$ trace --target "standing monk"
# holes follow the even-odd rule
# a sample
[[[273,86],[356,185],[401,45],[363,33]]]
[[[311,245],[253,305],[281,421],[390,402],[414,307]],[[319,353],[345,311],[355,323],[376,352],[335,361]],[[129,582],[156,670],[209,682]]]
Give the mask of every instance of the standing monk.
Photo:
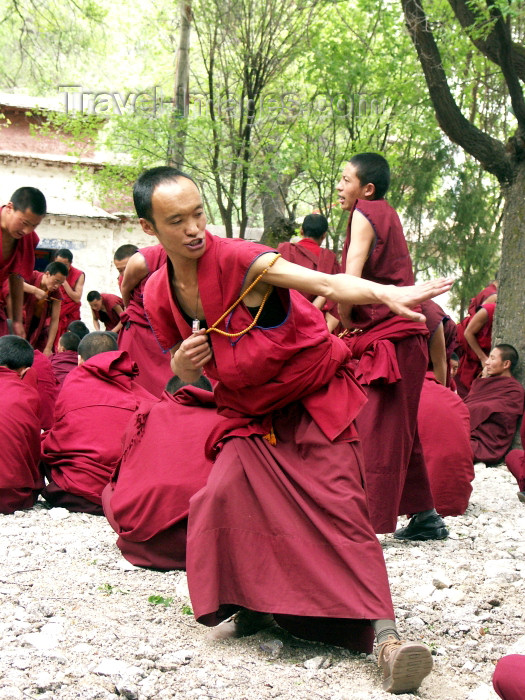
[[[120,317],[123,312],[123,300],[116,295],[103,293],[93,290],[88,293],[87,300],[91,308],[92,312],[93,323],[96,331],[100,331],[100,322],[104,323],[105,329],[107,331],[119,332],[122,326]]]
[[[39,241],[35,229],[42,221],[46,213],[46,200],[41,191],[33,187],[22,187],[15,191],[7,205],[0,207],[0,290],[5,280],[9,279],[9,293],[11,301],[11,313],[12,329],[14,334],[24,337],[25,333],[22,314],[23,300],[23,280],[30,278],[35,266],[35,249]],[[7,322],[8,315],[3,301],[0,305],[0,336],[9,333]]]
[[[80,320],[81,299],[85,280],[85,274],[80,270],[72,266],[73,254],[69,249],[60,249],[55,256],[55,261],[63,263],[67,267],[68,271],[67,278],[60,290],[60,295],[62,302],[60,313],[59,327],[57,332],[56,339],[58,340],[61,336],[68,328],[69,323],[76,320]]]
[[[347,329],[346,340],[354,358],[358,359],[357,376],[369,399],[357,419],[357,427],[363,446],[365,465],[365,487],[371,521],[376,533],[389,533],[395,530],[398,515],[409,514],[414,516],[409,525],[396,533],[398,539],[443,539],[449,535],[442,518],[436,513],[417,428],[418,405],[428,361],[427,346],[428,331],[423,321],[403,318],[385,304],[376,303],[358,306],[340,305],[340,318]],[[341,206],[350,213],[343,255],[343,266],[347,274],[378,283],[398,286],[414,284],[411,259],[398,215],[384,198],[390,184],[390,170],[387,162],[380,154],[365,153],[354,156],[345,168],[337,189]]]
[[[137,246],[133,244],[125,244],[116,249],[114,255],[113,262],[118,272],[118,278],[117,282],[120,289],[127,264],[132,256],[139,250]]]
[[[167,251],[168,264],[153,274],[146,286],[143,304],[160,346],[171,351],[173,372],[185,382],[196,382],[203,368],[217,383],[214,391],[219,412],[231,420],[208,438],[208,448],[216,457],[207,485],[190,502],[187,560],[188,580],[196,619],[215,628],[213,638],[246,636],[277,622],[297,635],[354,648],[371,649],[371,629],[376,630],[385,689],[398,693],[416,689],[433,665],[427,646],[398,640],[382,551],[369,523],[361,476],[359,443],[353,420],[365,398],[353,377],[345,344],[329,333],[321,313],[294,289],[344,303],[385,303],[412,319],[421,317],[407,307],[450,286],[448,282],[428,283],[420,288],[396,289],[341,275],[330,276],[289,263],[268,248],[240,240],[218,238],[205,231],[206,221],[200,192],[190,177],[173,168],[161,167],[143,173],[134,187],[134,202],[144,232],[155,236]]]
[[[24,283],[24,321],[26,336],[33,348],[39,350],[49,357],[52,355],[59,323],[61,303],[59,290],[66,280],[67,272],[66,266],[56,261],[49,264],[43,273],[35,270],[29,281]]]

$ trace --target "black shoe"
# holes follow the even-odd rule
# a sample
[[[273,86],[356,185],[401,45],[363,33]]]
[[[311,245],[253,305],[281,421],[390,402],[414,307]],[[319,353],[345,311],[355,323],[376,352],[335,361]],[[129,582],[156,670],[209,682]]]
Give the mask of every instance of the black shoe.
[[[523,503],[525,503],[525,491],[522,491],[518,492],[518,499]]]
[[[442,517],[435,513],[421,519],[418,515],[413,516],[407,526],[398,530],[394,534],[394,538],[401,540],[418,540],[422,541],[431,540],[439,540],[447,538],[449,534]]]

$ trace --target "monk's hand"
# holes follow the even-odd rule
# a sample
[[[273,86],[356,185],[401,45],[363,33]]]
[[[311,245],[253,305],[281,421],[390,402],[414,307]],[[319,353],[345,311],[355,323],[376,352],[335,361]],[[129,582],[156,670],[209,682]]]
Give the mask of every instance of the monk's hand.
[[[410,320],[424,322],[426,320],[423,314],[413,311],[412,308],[424,301],[449,291],[453,284],[454,278],[440,278],[424,283],[406,287],[398,287],[390,285],[385,286],[382,300],[394,313]]]
[[[204,329],[193,334],[181,343],[173,358],[172,369],[177,366],[177,371],[173,370],[179,377],[184,378],[184,374],[190,373],[200,369],[212,359],[212,350],[207,336]]]

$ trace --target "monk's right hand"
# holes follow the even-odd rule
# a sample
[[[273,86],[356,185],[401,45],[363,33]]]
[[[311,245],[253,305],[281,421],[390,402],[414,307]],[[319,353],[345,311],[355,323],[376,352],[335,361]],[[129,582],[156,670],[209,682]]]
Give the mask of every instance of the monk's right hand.
[[[200,369],[212,359],[212,350],[207,336],[204,329],[203,329],[193,334],[181,343],[174,355],[171,364],[173,372],[183,379],[186,379],[189,375],[199,371],[200,375]]]

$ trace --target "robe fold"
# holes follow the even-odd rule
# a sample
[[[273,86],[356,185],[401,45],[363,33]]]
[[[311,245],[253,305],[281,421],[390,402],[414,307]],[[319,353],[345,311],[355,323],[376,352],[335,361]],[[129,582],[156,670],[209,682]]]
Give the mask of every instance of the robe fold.
[[[65,379],[69,373],[78,366],[78,352],[71,350],[67,350],[53,354],[50,359],[53,373],[59,385],[59,391]]]
[[[59,293],[61,300],[61,305],[59,322],[55,344],[55,349],[61,336],[66,332],[69,324],[75,320],[80,320],[81,316],[80,314],[81,304],[74,301],[69,296],[62,285],[59,289]],[[74,291],[78,281],[84,272],[72,266],[70,266],[66,281]]]
[[[277,248],[278,252],[287,260],[298,265],[327,274],[337,274],[341,272],[341,268],[336,255],[331,250],[321,247],[312,239],[308,238],[304,238],[296,243],[286,242],[279,244]],[[337,307],[337,303],[329,300],[327,300],[323,308],[323,312],[331,312]],[[314,294],[302,293],[309,301],[313,301],[316,297]]]
[[[524,449],[515,449],[508,453],[505,458],[505,462],[509,470],[513,475],[516,478],[520,491],[525,491],[525,453]],[[525,418],[522,418],[520,433],[522,448],[525,448]]]
[[[97,311],[93,311],[96,319],[104,324],[105,330],[110,331],[121,321],[120,314],[115,311],[115,306],[119,305],[123,308],[123,302],[121,298],[115,295],[102,293],[101,296],[103,305],[107,311],[101,309]]]
[[[376,533],[389,533],[396,529],[398,515],[416,513],[433,508],[434,504],[417,428],[417,414],[420,394],[428,362],[427,341],[428,331],[424,323],[408,321],[393,314],[385,304],[353,306],[351,320],[357,332],[347,335],[344,339],[357,363],[356,376],[366,391],[368,400],[356,420],[357,428],[362,442],[365,466],[365,487],[371,521]],[[385,200],[358,200],[354,208],[367,218],[374,230],[374,240],[371,252],[363,267],[361,278],[383,284],[410,285],[414,283],[412,265],[402,227],[396,212]],[[343,269],[346,269],[346,259],[351,240],[352,211],[349,222],[343,252]]]
[[[467,509],[472,489],[471,483],[475,477],[470,440],[470,419],[468,409],[460,398],[437,381],[431,371],[426,376],[422,389],[418,413],[418,429],[427,468],[436,510],[441,516],[453,516],[462,515]]]
[[[53,424],[55,406],[59,388],[57,381],[53,373],[50,359],[38,350],[34,350],[34,359],[32,367],[26,375],[35,372],[36,376],[36,388],[40,397],[40,411],[39,409],[40,422],[42,430],[49,430]]]
[[[476,312],[485,302],[488,298],[494,294],[498,294],[498,287],[493,283],[491,283],[474,297],[470,300],[467,315],[472,317]]]
[[[132,417],[141,400],[153,398],[133,380],[138,371],[126,352],[113,351],[99,354],[91,358],[71,372],[66,378],[56,403],[54,424],[50,431],[43,436],[41,458],[50,483],[44,490],[43,495],[53,505],[60,505],[75,510],[102,513],[101,500],[102,489],[106,486],[121,455],[122,440],[127,424]]]
[[[240,606],[278,615],[279,624],[304,637],[364,649],[372,648],[370,619],[392,618],[393,612],[382,551],[370,525],[362,483],[360,451],[352,421],[365,399],[349,368],[349,354],[341,340],[329,334],[322,314],[297,292],[278,289],[284,321],[270,328],[256,327],[237,339],[211,333],[213,357],[206,366],[206,373],[218,382],[214,390],[219,412],[228,419],[228,429],[216,431],[214,448],[219,451],[206,486],[190,500],[187,558],[188,581],[195,615],[203,624],[214,624]],[[211,326],[240,295],[244,278],[257,256],[270,250],[257,244],[207,235],[205,252],[197,263],[198,284],[207,324]],[[144,298],[146,313],[161,345],[167,350],[192,333],[171,293],[169,265],[153,274],[146,286]],[[236,333],[249,325],[254,318],[242,301],[218,327]],[[272,427],[277,442],[274,446],[262,436]]]
[[[525,696],[525,656],[520,654],[513,654],[502,657],[497,664],[494,673],[492,682],[495,691],[502,700],[522,700]]]
[[[38,494],[44,485],[43,477],[39,470],[40,442],[40,426],[38,414],[39,406],[39,395],[30,383],[22,381],[17,373],[5,367],[0,367],[0,408],[2,416],[0,423],[0,448],[1,452],[0,467],[0,513],[8,514],[21,509],[31,508],[36,501]]]
[[[152,331],[144,310],[143,299],[144,288],[151,274],[166,263],[166,254],[161,245],[146,247],[139,250],[144,258],[148,270],[148,274],[133,290],[130,297],[130,302],[121,316],[123,326],[119,333],[118,343],[119,349],[127,351],[140,370],[136,381],[158,398],[163,394],[166,384],[172,376],[170,365],[170,354],[163,352]]]
[[[213,393],[187,385],[174,395],[164,392],[159,402],[142,404],[127,428],[124,440],[122,458],[103,494],[103,506],[108,520],[119,536],[117,545],[125,558],[135,565],[167,569],[185,568],[187,520],[190,498],[205,485],[212,466],[212,460],[205,455],[204,446],[208,435],[217,424],[226,420],[217,414]]]
[[[519,382],[513,377],[495,376],[475,379],[465,402],[470,414],[471,436],[471,443],[475,461],[495,464],[503,460],[511,445],[518,422],[523,413],[525,391]]]
[[[462,351],[457,374],[455,379],[458,388],[458,392],[462,398],[466,397],[472,385],[472,383],[481,372],[483,368],[479,359],[466,340],[464,333],[472,317],[468,317],[458,325],[458,342]],[[488,355],[490,352],[492,344],[492,332],[493,320],[496,307],[496,303],[488,303],[480,306],[477,310],[484,308],[488,314],[488,321],[479,332],[476,336],[478,342],[482,350]]]

